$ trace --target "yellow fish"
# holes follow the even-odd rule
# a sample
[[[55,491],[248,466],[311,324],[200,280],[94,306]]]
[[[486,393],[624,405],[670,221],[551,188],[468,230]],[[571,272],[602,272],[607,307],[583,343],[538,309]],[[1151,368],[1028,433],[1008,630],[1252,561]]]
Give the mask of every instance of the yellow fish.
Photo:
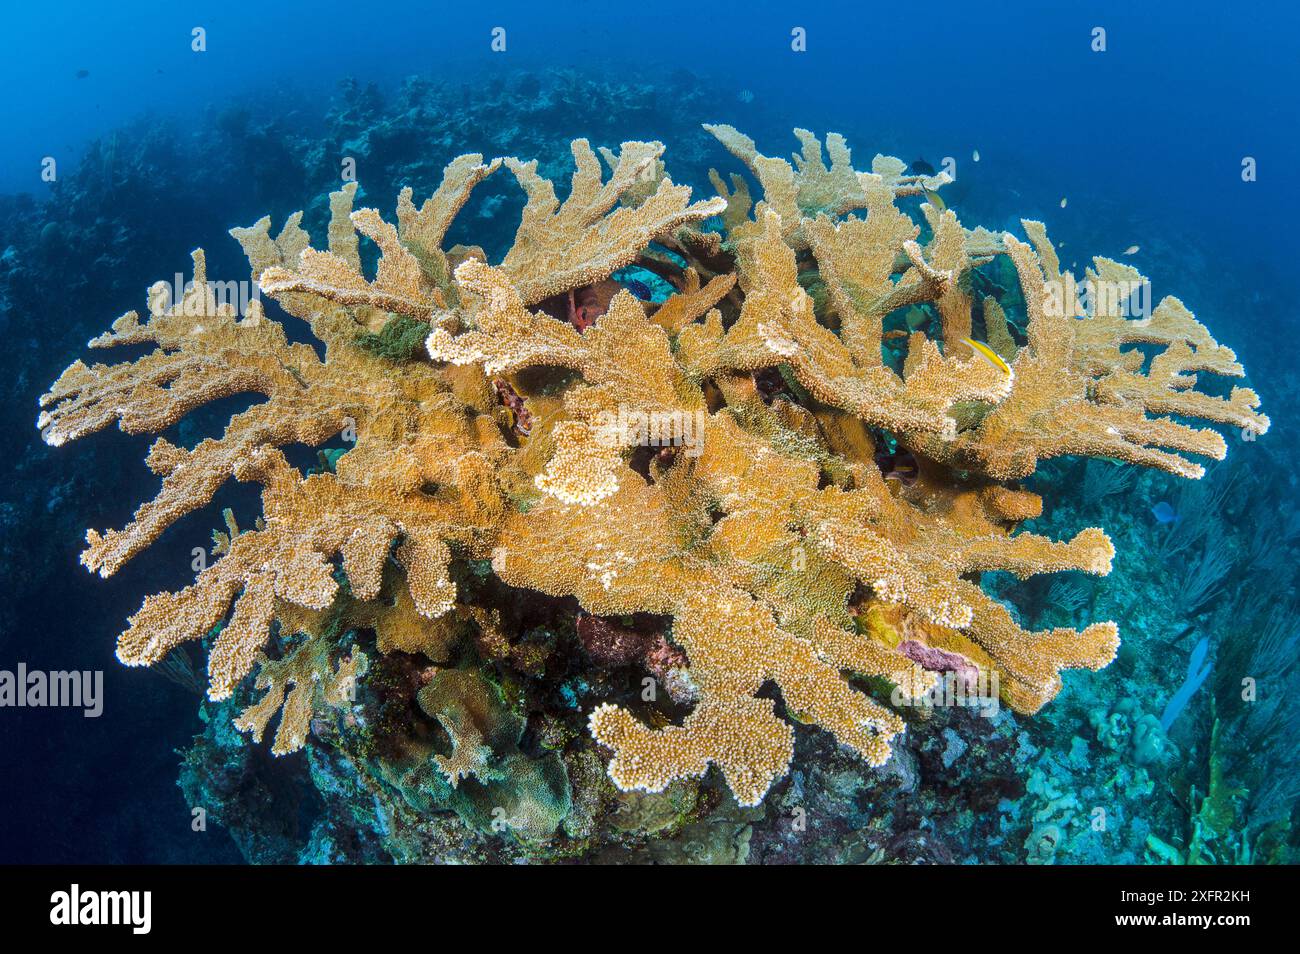
[[[959,339],[968,345],[975,351],[1008,376],[1012,374],[1012,370],[1002,357],[985,344],[969,338]]]
[[[930,203],[937,211],[942,212],[946,210],[946,204],[936,191],[924,189],[924,193],[927,199]]]

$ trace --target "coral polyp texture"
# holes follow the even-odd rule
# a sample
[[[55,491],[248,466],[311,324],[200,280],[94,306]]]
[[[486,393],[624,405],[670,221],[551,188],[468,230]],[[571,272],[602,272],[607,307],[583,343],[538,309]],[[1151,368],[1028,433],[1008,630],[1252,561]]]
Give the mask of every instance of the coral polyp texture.
[[[235,721],[259,740],[278,711],[277,755],[303,748],[315,722],[362,699],[384,659],[407,654],[428,668],[409,694],[450,742],[431,761],[451,787],[496,784],[511,771],[553,797],[515,806],[534,837],[546,838],[572,803],[558,768],[517,748],[534,696],[488,691],[511,668],[545,681],[506,603],[538,600],[589,668],[638,666],[651,688],[619,693],[609,681],[587,680],[577,716],[590,732],[565,744],[600,754],[617,789],[655,792],[718,768],[740,805],[757,805],[790,767],[797,723],[821,727],[870,766],[883,766],[906,723],[899,709],[933,691],[945,672],[988,679],[1012,709],[1032,714],[1056,695],[1065,669],[1106,667],[1120,644],[1115,622],[1027,632],[1015,611],[981,587],[981,574],[1109,573],[1115,549],[1100,527],[1057,541],[1018,528],[1043,510],[1041,497],[1020,484],[1044,458],[1098,456],[1196,478],[1227,446],[1208,422],[1264,433],[1255,393],[1237,386],[1222,397],[1197,389],[1199,373],[1241,377],[1241,365],[1175,297],[1132,316],[1123,297],[1094,294],[1079,308],[1068,289],[1141,286],[1137,270],[1101,257],[1081,276],[1066,274],[1041,222],[1023,221],[1024,238],[965,227],[937,196],[950,177],[911,174],[903,162],[880,155],[859,172],[842,137],[803,132],[794,162],[766,156],[734,128],[707,126],[762,187],[759,202],[742,174],[710,175],[721,196],[700,200],[667,177],[660,142],[629,142],[597,155],[583,139],[572,143],[576,170],[563,202],[533,161],[459,156],[421,206],[404,189],[392,223],[373,208],[354,209],[355,184],[331,194],[327,247],[315,248],[296,213],[273,234],[269,218],[235,230],[261,292],[322,347],[297,342],[257,299],[240,315],[194,252],[194,280],[177,302],[156,284],[146,318],[128,312],[90,347],[153,346],[134,362],[70,366],[42,399],[38,427],[54,446],[116,424],[130,434],[162,432],[205,403],[243,393],[262,399],[231,417],[222,434],[185,448],[160,436],[146,458],[162,486],[123,529],[88,533],[84,565],[108,577],[233,479],[261,487],[261,514],[247,530],[230,523],[192,586],[147,597],[117,643],[122,663],[151,666],[188,641],[209,641],[209,697],[229,698],[245,680],[266,693]],[[527,195],[510,251],[494,265],[481,248],[447,244],[448,229],[476,186],[505,168]],[[323,449],[320,466],[301,471],[285,454],[291,444]]]

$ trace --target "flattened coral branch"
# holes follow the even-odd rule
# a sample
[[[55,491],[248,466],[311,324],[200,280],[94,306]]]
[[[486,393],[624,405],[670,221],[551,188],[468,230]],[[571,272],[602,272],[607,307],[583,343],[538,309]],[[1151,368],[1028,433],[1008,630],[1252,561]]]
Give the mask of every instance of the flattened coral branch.
[[[302,480],[277,450],[262,448],[252,453],[240,476],[265,484],[263,528],[242,533],[231,541],[226,552],[183,591],[148,597],[119,640],[118,659],[129,665],[151,665],[181,642],[200,639],[233,612],[217,639],[209,660],[210,697],[225,699],[252,668],[268,636],[279,600],[317,611],[329,606],[338,590],[330,562],[341,554],[344,568],[361,598],[375,598],[380,569],[395,539],[405,538],[398,551],[417,610],[430,620],[446,612],[456,595],[445,571],[449,556],[441,536],[462,537],[463,520],[476,509],[448,495],[447,501],[397,493],[391,487],[346,485],[333,475],[318,475]]]
[[[958,401],[997,402],[1011,390],[1011,378],[986,362],[944,356],[933,342],[920,336],[902,378],[878,361],[857,364],[848,345],[817,320],[810,297],[798,284],[794,253],[781,238],[781,223],[777,213],[768,208],[762,216],[762,232],[743,246],[740,257],[745,298],[739,321],[722,337],[710,339],[707,327],[685,337],[681,348],[696,372],[708,376],[724,369],[751,371],[787,363],[803,385],[818,400],[851,413],[870,424],[891,429],[945,435],[956,429],[947,411]],[[859,353],[870,353],[872,337],[876,337],[875,354],[879,354],[878,333],[860,326],[856,344]]]
[[[1204,467],[1185,458],[1186,453],[1222,460],[1227,448],[1219,433],[1151,414],[1174,414],[1228,424],[1259,434],[1268,431],[1269,418],[1257,412],[1258,396],[1248,388],[1235,388],[1227,399],[1194,391],[1197,369],[1233,376],[1244,373],[1230,350],[1218,345],[1177,299],[1166,298],[1148,318],[1126,318],[1112,310],[1076,318],[1059,309],[1047,283],[1051,279],[1059,289],[1064,280],[1055,270],[1056,257],[1038,223],[1024,223],[1042,253],[1008,235],[1004,241],[1018,272],[1029,315],[1029,347],[1019,350],[1013,365],[1017,386],[976,426],[945,446],[927,442],[925,450],[938,459],[973,467],[999,478],[1017,478],[1032,472],[1037,460],[1064,455],[1111,457],[1193,478],[1203,476]],[[1114,264],[1099,260],[1103,273],[1090,272],[1088,278],[1098,286],[1136,280],[1137,273],[1115,273]],[[1139,342],[1165,346],[1144,374],[1141,352],[1120,350],[1122,345]]]
[[[266,395],[267,401],[233,417],[221,438],[205,440],[189,451],[160,439],[149,451],[148,466],[165,479],[158,497],[140,508],[126,529],[101,535],[91,530],[82,562],[106,577],[147,546],[180,517],[209,503],[217,489],[243,467],[257,447],[286,445],[295,441],[319,444],[342,428],[346,410],[331,400],[317,403],[309,398],[302,382],[320,378],[323,366],[310,346],[288,344],[281,326],[264,318],[260,305],[253,301],[248,318],[238,319],[229,303],[218,305],[205,276],[203,252],[194,252],[195,280],[181,303],[163,310],[163,297],[151,294],[152,314],[144,326],[133,311],[116,322],[112,332],[90,342],[93,347],[151,343],[158,348],[134,362],[113,366],[72,364],[41,400],[43,410],[38,421],[45,442],[55,446],[105,428],[115,420],[126,433],[153,433],[173,424],[200,405],[235,394],[252,392]]]
[[[272,265],[263,271],[259,280],[262,292],[273,296],[304,293],[349,307],[360,307],[427,321],[441,305],[433,295],[433,287],[424,277],[417,260],[398,240],[397,231],[392,225],[383,221],[374,209],[363,209],[351,214],[350,219],[355,228],[378,245],[382,253],[375,282],[367,282],[358,266],[337,255],[308,248],[301,251],[296,270]]]
[[[261,740],[272,718],[280,714],[271,749],[273,755],[286,755],[301,749],[305,744],[314,714],[328,708],[345,708],[354,699],[357,680],[366,672],[368,658],[354,644],[350,653],[334,663],[330,657],[330,641],[322,637],[312,637],[297,646],[283,659],[273,660],[262,657],[255,688],[266,690],[261,699],[243,710],[234,720],[235,728],[250,734],[255,742]]]
[[[503,508],[487,461],[466,450],[486,443],[490,453],[505,449],[498,435],[479,429],[427,365],[403,377],[389,377],[382,361],[338,339],[326,363],[307,345],[289,345],[280,325],[265,318],[257,301],[241,321],[228,305],[218,306],[197,252],[195,281],[180,304],[164,309],[157,294],[148,324],[128,314],[93,345],[153,343],[158,349],[129,364],[88,368],[78,362],[68,369],[45,398],[40,423],[47,441],[54,444],[101,429],[116,418],[128,432],[159,431],[206,401],[249,390],[268,399],[233,418],[221,439],[203,441],[190,451],[159,440],[150,451],[149,466],[163,477],[162,489],[122,531],[90,532],[83,563],[107,577],[183,515],[205,505],[229,477],[263,484],[263,526],[230,539],[221,558],[201,572],[193,587],[149,597],[119,639],[118,656],[129,665],[151,665],[181,642],[200,639],[234,611],[215,643],[209,663],[210,696],[223,699],[250,670],[267,638],[277,599],[315,610],[329,605],[337,588],[329,562],[338,556],[361,597],[373,598],[390,545],[402,537],[398,555],[419,611],[430,619],[447,610],[455,596],[446,574],[448,538],[473,547]],[[276,448],[297,442],[317,446],[347,428],[356,429],[355,445],[338,464],[338,473],[302,479]],[[427,483],[441,488],[434,496],[420,491]]]
[[[726,203],[718,198],[690,204],[691,189],[662,178],[653,192],[643,196],[639,204],[614,209],[621,196],[655,173],[655,161],[664,149],[662,143],[624,142],[609,182],[602,182],[600,161],[584,139],[572,143],[576,167],[569,195],[561,206],[551,183],[536,174],[537,161],[504,160],[529,197],[515,241],[500,266],[515,286],[524,305],[600,281],[633,261],[656,237],[723,211]]]
[[[702,775],[710,762],[718,764],[740,805],[760,803],[773,782],[785,773],[792,753],[793,735],[789,725],[776,718],[771,700],[754,698],[763,681],[769,678],[780,684],[787,707],[833,732],[840,742],[853,748],[871,765],[881,766],[889,756],[889,739],[903,730],[902,720],[845,683],[811,643],[778,630],[768,611],[742,593],[723,590],[707,591],[684,602],[673,635],[684,646],[692,662],[691,676],[699,688],[701,700],[681,726],[652,731],[623,711],[605,705],[593,711],[589,724],[596,739],[616,750],[609,774],[620,788],[660,791],[674,778]]]
[[[771,702],[753,697],[766,678],[781,684],[789,705],[830,730],[876,765],[888,756],[888,739],[903,728],[898,718],[847,686],[837,671],[845,660],[777,627],[770,610],[742,591],[728,587],[715,570],[677,556],[670,516],[659,493],[631,482],[608,498],[588,507],[548,502],[513,520],[505,537],[513,542],[498,553],[494,565],[506,581],[552,593],[573,593],[591,613],[614,614],[636,607],[674,614],[673,638],[686,652],[699,701],[682,726],[652,732],[622,710],[602,706],[593,713],[590,724],[597,739],[617,750],[610,776],[622,787],[659,791],[674,778],[698,776],[717,763],[742,804],[756,804],[788,765],[792,743],[790,728],[775,717]],[[564,545],[542,560],[532,553],[532,540],[562,540]]]
[[[412,190],[407,186],[399,195],[397,207],[398,233],[402,243],[416,259],[426,277],[444,291],[450,291],[451,275],[446,253],[443,248],[445,236],[455,217],[469,198],[473,188],[498,169],[503,160],[494,159],[485,164],[481,154],[467,154],[453,159],[444,170],[442,181],[431,197],[417,210],[412,201]]]
[[[705,128],[750,169],[763,187],[765,204],[781,217],[784,238],[797,248],[807,247],[804,225],[822,214],[833,218],[870,205],[869,191],[882,187],[891,198],[936,190],[953,180],[947,173],[929,176],[907,174],[905,165],[896,159],[876,155],[871,173],[858,173],[852,168],[851,153],[843,136],[831,132],[826,138],[826,151],[832,160],[829,168],[825,164],[821,142],[808,130],[796,128],[794,132],[802,146],[801,152],[793,155],[793,166],[784,159],[763,156],[752,139],[727,124],[703,124]],[[742,198],[740,203],[728,201],[728,227],[733,236],[745,236],[749,230],[742,220],[749,199],[747,190],[742,191],[738,182],[735,193]],[[715,177],[715,184],[721,184],[720,177]]]

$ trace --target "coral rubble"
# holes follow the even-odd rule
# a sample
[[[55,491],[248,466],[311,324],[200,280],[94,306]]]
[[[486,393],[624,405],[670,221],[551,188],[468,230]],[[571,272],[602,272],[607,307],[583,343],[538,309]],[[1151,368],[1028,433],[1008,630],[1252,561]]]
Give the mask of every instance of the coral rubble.
[[[1064,273],[1042,223],[1024,221],[1026,239],[966,227],[935,198],[947,177],[910,175],[901,161],[880,156],[858,173],[843,139],[802,132],[794,164],[764,155],[734,128],[708,127],[759,179],[762,201],[738,175],[703,202],[667,177],[660,142],[630,142],[600,155],[577,139],[571,188],[562,202],[535,162],[461,155],[421,206],[404,189],[393,222],[355,203],[355,184],[333,193],[326,248],[314,248],[296,213],[272,236],[270,218],[236,230],[258,288],[324,346],[295,343],[258,299],[240,315],[194,252],[194,281],[176,302],[161,283],[150,290],[148,318],[128,312],[90,346],[153,345],[142,358],[114,365],[72,363],[41,400],[40,430],[51,446],[118,424],[127,433],[159,433],[202,404],[241,393],[263,399],[231,418],[222,435],[186,448],[159,437],[146,460],[163,485],[122,530],[89,533],[82,563],[108,577],[185,515],[208,505],[229,478],[260,485],[263,510],[254,528],[220,537],[215,559],[182,591],[149,596],[118,641],[124,664],[153,665],[184,642],[210,639],[209,698],[230,698],[253,671],[265,693],[236,723],[259,739],[279,710],[276,754],[302,749],[316,721],[354,702],[355,753],[372,765],[401,737],[403,753],[375,772],[403,792],[434,785],[474,825],[506,806],[506,825],[532,843],[579,832],[603,802],[577,783],[599,754],[620,793],[672,791],[718,767],[740,806],[757,806],[791,765],[797,723],[819,726],[872,767],[886,765],[908,708],[954,671],[967,686],[989,677],[1008,706],[1031,714],[1057,695],[1063,669],[1106,667],[1119,647],[1114,622],[1032,631],[981,583],[982,572],[1108,574],[1115,550],[1099,527],[1060,541],[1016,529],[1043,509],[1041,498],[1017,484],[1050,457],[1107,457],[1195,478],[1204,470],[1186,455],[1222,458],[1224,439],[1189,418],[1266,432],[1250,389],[1219,397],[1196,389],[1198,371],[1240,377],[1243,369],[1175,297],[1135,319],[1116,296],[1095,295],[1077,311],[1071,288],[1132,287],[1138,272],[1102,257],[1080,278]],[[514,244],[496,265],[479,248],[447,244],[448,227],[478,185],[506,168],[528,196]],[[590,667],[576,707],[590,734],[571,733],[535,691],[502,695],[476,667],[561,694],[553,641]],[[533,636],[510,625],[515,600],[546,600],[554,629]],[[665,302],[644,301],[612,278],[632,266],[674,288]],[[296,443],[324,449],[322,467],[303,473],[284,453]],[[596,677],[622,666],[649,674],[639,694]],[[1060,832],[1035,831],[1032,854],[1050,859]],[[425,727],[419,738],[389,724],[399,710]],[[959,758],[967,745],[954,735],[944,760]],[[423,660],[409,679],[397,671],[410,657]]]

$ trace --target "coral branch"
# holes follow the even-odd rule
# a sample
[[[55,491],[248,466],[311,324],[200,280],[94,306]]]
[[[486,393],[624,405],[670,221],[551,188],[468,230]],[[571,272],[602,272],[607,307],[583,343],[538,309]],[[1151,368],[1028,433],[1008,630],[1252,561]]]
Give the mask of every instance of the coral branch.
[[[1105,667],[1119,646],[1114,622],[1033,632],[977,582],[982,572],[1108,574],[1115,550],[1099,527],[1060,541],[1016,529],[1043,511],[1043,499],[1011,482],[1054,455],[1102,456],[1196,477],[1203,469],[1184,455],[1223,457],[1223,437],[1189,418],[1265,433],[1257,395],[1242,387],[1221,398],[1196,390],[1199,372],[1241,377],[1241,365],[1175,297],[1136,319],[1104,295],[1078,310],[1043,225],[1025,221],[1026,241],[966,227],[933,195],[949,178],[913,175],[901,161],[877,155],[869,172],[854,171],[845,140],[802,132],[794,164],[766,156],[734,128],[708,127],[759,179],[764,195],[756,207],[742,178],[711,175],[722,197],[699,202],[668,178],[657,141],[601,150],[610,174],[584,139],[572,144],[576,171],[563,204],[532,162],[461,155],[419,209],[403,190],[394,226],[372,209],[354,210],[355,184],[332,193],[327,251],[312,248],[297,212],[272,239],[269,218],[235,231],[258,285],[324,344],[324,355],[291,339],[254,299],[241,318],[194,253],[195,280],[178,303],[151,288],[147,320],[128,312],[90,346],[152,345],[144,357],[114,365],[72,363],[42,398],[38,428],[52,447],[116,424],[127,433],[159,433],[205,403],[242,393],[261,400],[192,448],[157,439],[146,460],[162,486],[122,530],[88,533],[85,566],[109,576],[234,478],[260,487],[262,514],[252,530],[229,526],[190,587],[148,597],[118,641],[125,664],[153,665],[182,643],[212,636],[209,696],[229,698],[258,665],[261,696],[236,723],[259,739],[281,711],[273,752],[300,749],[312,723],[364,674],[371,632],[377,657],[419,654],[434,664],[411,691],[439,748],[429,759],[444,789],[501,795],[530,838],[550,838],[571,806],[557,755],[537,760],[519,749],[526,723],[473,667],[473,649],[542,680],[501,594],[514,586],[557,598],[534,608],[568,615],[553,631],[576,634],[576,666],[644,666],[668,699],[588,695],[590,740],[612,754],[608,773],[619,789],[653,791],[718,768],[741,805],[756,805],[788,769],[796,723],[820,726],[873,767],[885,763],[904,722],[858,687],[854,676],[881,678],[915,700],[952,671],[969,687],[994,674],[1009,705],[1032,713],[1057,694],[1063,669]],[[504,164],[528,196],[514,244],[496,266],[479,249],[443,248],[450,225],[474,187]],[[636,262],[677,290],[657,307],[621,288],[616,271]],[[1103,288],[1141,282],[1136,269],[1098,258],[1082,280]],[[281,450],[296,443],[322,449],[320,468],[302,474]],[[1011,261],[1019,297],[983,275]],[[502,781],[512,772],[546,797],[530,803]],[[373,280],[362,273],[361,238],[380,252]],[[635,614],[666,617],[644,631],[612,618]],[[900,209],[899,198],[925,193],[919,220]]]

